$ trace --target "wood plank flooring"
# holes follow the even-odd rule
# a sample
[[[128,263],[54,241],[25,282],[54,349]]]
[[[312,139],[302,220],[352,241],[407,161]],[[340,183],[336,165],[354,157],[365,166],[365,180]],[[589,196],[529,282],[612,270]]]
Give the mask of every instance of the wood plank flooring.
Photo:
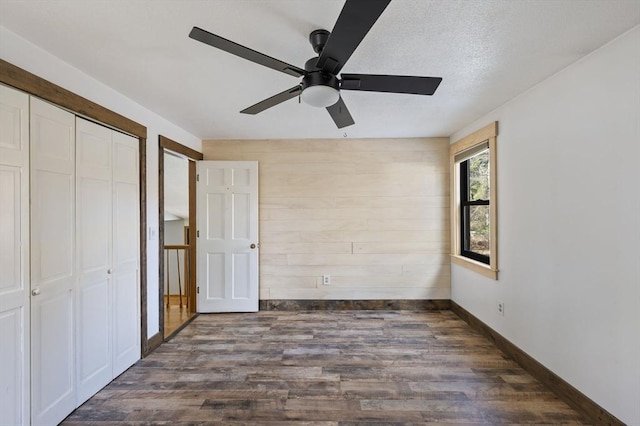
[[[189,309],[185,303],[185,299],[183,296],[183,306],[179,307],[180,299],[176,294],[171,296],[169,307],[168,308],[166,303],[167,297],[165,294],[164,313],[164,335],[169,336],[195,314],[189,311]]]
[[[124,373],[67,418],[63,425],[201,425],[212,424],[235,425],[411,425],[437,423],[466,425],[529,424],[588,424],[586,420],[504,355],[450,311],[423,312],[409,311],[317,311],[287,312],[263,311],[255,314],[200,315],[174,338]]]

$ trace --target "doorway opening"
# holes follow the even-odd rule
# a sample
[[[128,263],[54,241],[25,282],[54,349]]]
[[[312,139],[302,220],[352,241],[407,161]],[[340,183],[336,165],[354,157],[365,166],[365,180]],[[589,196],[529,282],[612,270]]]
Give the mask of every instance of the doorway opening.
[[[195,161],[202,159],[202,154],[160,135],[159,140],[159,275],[160,326],[163,337],[166,341],[187,325],[196,316],[196,240],[195,236],[196,220],[196,203],[195,199],[196,171]]]

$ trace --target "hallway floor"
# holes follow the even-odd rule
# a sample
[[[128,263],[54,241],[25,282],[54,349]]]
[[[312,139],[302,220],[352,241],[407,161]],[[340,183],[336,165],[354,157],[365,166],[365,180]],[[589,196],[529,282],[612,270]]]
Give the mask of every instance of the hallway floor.
[[[165,296],[164,311],[164,333],[165,337],[169,336],[195,314],[189,310],[188,306],[184,302],[187,298],[183,298],[183,304],[181,308],[180,303],[180,297],[172,294],[169,306],[166,305],[167,296]]]
[[[138,425],[222,424],[226,425],[287,424],[345,425],[454,423],[460,425],[533,424],[589,424],[583,418],[450,311],[421,312],[405,311],[321,311],[287,312],[263,311],[256,314],[232,314],[200,315],[174,338],[128,370],[70,415],[63,425]]]

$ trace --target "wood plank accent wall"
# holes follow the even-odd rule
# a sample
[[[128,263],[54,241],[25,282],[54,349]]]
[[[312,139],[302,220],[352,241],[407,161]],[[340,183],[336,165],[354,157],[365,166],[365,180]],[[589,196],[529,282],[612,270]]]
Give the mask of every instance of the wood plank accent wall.
[[[204,160],[255,160],[259,163],[260,299],[366,300],[377,299],[450,299],[449,167],[448,160],[449,138],[417,138],[413,139],[370,139],[225,141],[211,140],[203,142]],[[321,283],[323,274],[331,275],[331,284],[326,286]]]

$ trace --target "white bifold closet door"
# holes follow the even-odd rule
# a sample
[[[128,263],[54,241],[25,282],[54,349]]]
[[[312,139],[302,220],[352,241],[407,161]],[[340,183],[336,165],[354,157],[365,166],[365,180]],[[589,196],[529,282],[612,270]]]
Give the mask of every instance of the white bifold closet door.
[[[78,391],[78,403],[84,401],[110,381],[112,376],[111,312],[112,286],[111,266],[112,238],[112,153],[111,130],[78,118],[76,131],[77,167],[77,245],[78,277],[77,297],[78,315],[77,327]]]
[[[29,328],[29,205],[29,97],[25,93],[0,85],[0,425],[18,425],[29,424],[29,378]]]
[[[76,269],[75,262],[75,118],[73,114],[35,98],[31,98],[30,131],[31,165],[31,377],[31,424],[58,424],[76,407],[75,306]]]
[[[139,142],[136,138],[114,131],[113,136],[113,245],[112,263],[113,289],[113,333],[112,337],[113,347],[113,378],[115,378],[140,359],[141,352],[140,321],[140,219],[139,168]]]
[[[139,236],[138,141],[134,138],[80,118],[76,122],[77,224],[77,253],[78,275],[77,298],[78,313],[77,328],[77,367],[78,405],[85,401],[134,363],[140,357],[139,320]]]
[[[30,98],[31,196],[31,420],[32,424],[57,424],[76,408],[140,358],[139,262],[139,210],[138,140],[86,120],[36,98]]]

